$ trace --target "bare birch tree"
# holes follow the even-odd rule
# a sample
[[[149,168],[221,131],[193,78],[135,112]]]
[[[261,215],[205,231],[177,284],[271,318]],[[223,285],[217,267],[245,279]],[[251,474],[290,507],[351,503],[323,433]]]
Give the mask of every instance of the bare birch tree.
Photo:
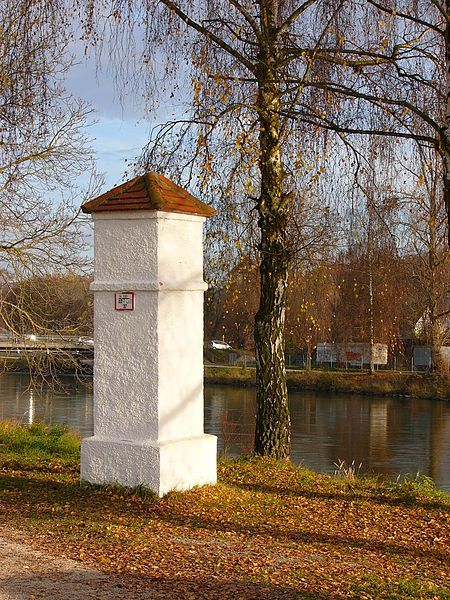
[[[97,183],[92,152],[89,146],[85,129],[91,120],[91,111],[85,103],[71,98],[64,89],[63,82],[71,63],[67,50],[70,29],[64,17],[65,2],[44,3],[39,0],[3,0],[0,6],[0,210],[1,235],[0,239],[1,295],[0,314],[6,327],[13,333],[19,335],[32,331],[45,334],[46,328],[37,311],[16,293],[25,280],[38,281],[40,277],[57,272],[78,270],[88,260],[82,253],[85,248],[85,233],[78,218],[79,206]],[[85,178],[83,182],[78,180],[82,174]]]
[[[415,147],[415,184],[404,198],[406,217],[406,230],[405,238],[413,255],[411,263],[411,275],[417,287],[416,303],[421,311],[419,322],[419,335],[431,347],[431,368],[435,371],[446,371],[446,366],[441,355],[441,348],[450,336],[450,328],[448,324],[450,320],[449,294],[450,268],[445,240],[446,232],[446,223],[444,201],[440,183],[442,179],[442,165],[432,151],[419,147]]]
[[[448,7],[442,0],[278,0],[206,0],[198,3],[185,0],[107,0],[78,0],[87,34],[98,45],[107,31],[112,42],[109,53],[125,80],[141,86],[150,103],[167,90],[175,94],[179,77],[191,85],[191,94],[184,92],[185,105],[174,112],[174,118],[157,127],[141,162],[141,168],[159,167],[208,198],[216,198],[225,228],[218,237],[227,242],[227,226],[250,230],[256,235],[260,261],[260,302],[254,329],[257,363],[257,413],[255,453],[277,457],[289,456],[290,428],[284,362],[284,328],[289,265],[295,251],[292,236],[296,175],[304,169],[305,149],[320,138],[319,131],[334,132],[358,153],[357,145],[347,138],[369,134],[397,140],[414,140],[433,149],[443,163],[442,193],[448,198],[450,193],[448,170],[450,113],[448,103],[449,26]],[[313,168],[320,176],[321,162],[320,155]]]
[[[317,101],[298,104],[291,111],[300,120],[352,138],[364,135],[379,136],[399,142],[413,140],[422,146],[432,148],[441,164],[441,189],[447,213],[447,225],[450,220],[450,4],[448,0],[353,0],[347,6],[347,19],[341,19],[337,43],[330,43],[330,35],[326,35],[326,42],[315,54],[315,62],[327,76],[309,80],[303,84],[315,90]],[[291,53],[307,53],[311,51],[295,42]],[[334,97],[334,102],[330,103],[331,111],[325,108],[330,97]],[[292,94],[296,93],[297,81],[293,79]],[[337,102],[340,107],[339,111],[333,110]]]
[[[301,3],[291,0],[208,0],[201,2],[163,0],[150,2],[112,0],[108,5],[114,31],[112,52],[133,46],[129,32],[144,27],[143,50],[133,64],[135,68],[144,65],[135,81],[146,77],[146,94],[150,98],[163,89],[162,82],[155,86],[156,66],[165,58],[165,72],[169,81],[181,72],[192,84],[192,103],[185,116],[162,125],[156,133],[146,153],[146,166],[169,168],[172,175],[189,173],[192,187],[202,191],[204,197],[219,197],[223,214],[234,219],[239,213],[256,215],[259,257],[260,301],[254,325],[257,372],[257,412],[254,450],[256,454],[284,458],[290,454],[290,420],[288,408],[284,356],[284,329],[289,265],[294,252],[290,229],[295,194],[294,173],[301,168],[305,133],[291,115],[304,91],[303,83],[314,76],[313,63],[326,31],[330,28],[345,0],[307,0]],[[95,0],[79,0],[86,7],[86,31],[96,40],[103,33],[102,5]],[[291,52],[294,43],[306,48],[309,52]],[[289,83],[292,78],[298,83],[294,92]]]

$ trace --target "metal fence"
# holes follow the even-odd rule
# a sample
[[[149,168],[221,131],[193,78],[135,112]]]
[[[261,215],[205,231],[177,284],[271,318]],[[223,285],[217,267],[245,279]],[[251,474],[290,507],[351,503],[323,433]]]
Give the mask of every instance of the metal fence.
[[[386,364],[375,363],[375,371],[423,372],[431,369],[431,352],[429,348],[423,347],[414,347],[410,356],[401,353],[388,355]],[[253,353],[241,350],[204,350],[204,365],[236,367],[255,367],[255,357]],[[311,368],[321,370],[347,370],[355,371],[368,369],[368,364],[363,360],[358,360],[339,361],[331,360],[327,362],[322,361],[318,362],[315,351],[311,358]],[[306,352],[285,352],[285,363],[287,369],[300,370],[306,370],[308,362]],[[443,359],[450,373],[450,347],[443,347]]]

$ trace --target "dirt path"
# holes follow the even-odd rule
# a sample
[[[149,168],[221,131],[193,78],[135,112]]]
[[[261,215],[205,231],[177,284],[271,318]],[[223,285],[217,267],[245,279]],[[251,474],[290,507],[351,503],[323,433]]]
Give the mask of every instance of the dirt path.
[[[118,578],[111,577],[97,570],[88,567],[78,562],[61,557],[51,556],[44,552],[36,549],[26,543],[26,536],[22,532],[6,527],[0,527],[0,600],[112,600],[131,599],[135,600],[161,598],[162,596],[149,589],[145,590],[132,589]]]

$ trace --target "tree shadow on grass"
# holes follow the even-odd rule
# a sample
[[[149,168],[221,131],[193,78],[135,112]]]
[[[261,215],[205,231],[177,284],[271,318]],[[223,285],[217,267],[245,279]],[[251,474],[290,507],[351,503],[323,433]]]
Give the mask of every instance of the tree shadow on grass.
[[[413,494],[403,493],[400,488],[397,496],[387,497],[376,491],[361,492],[349,481],[346,486],[347,490],[332,492],[323,492],[315,490],[309,490],[299,486],[297,489],[288,489],[273,485],[257,483],[231,482],[228,485],[243,490],[270,494],[285,497],[300,497],[313,499],[334,500],[340,502],[353,502],[356,500],[366,501],[381,505],[396,506],[416,506],[426,509],[434,509],[449,510],[449,505],[437,500],[418,500]]]
[[[339,534],[320,531],[303,531],[300,523],[298,529],[263,523],[253,524],[222,520],[220,514],[211,517],[206,511],[201,515],[186,513],[184,504],[180,503],[181,510],[177,511],[177,503],[172,502],[168,504],[163,500],[152,498],[147,500],[136,498],[131,491],[119,488],[84,485],[73,483],[40,480],[26,477],[1,476],[0,481],[0,489],[14,491],[10,502],[6,494],[2,503],[0,495],[0,510],[4,505],[5,515],[14,511],[22,517],[46,521],[55,518],[54,504],[64,504],[67,513],[76,509],[85,519],[87,515],[102,517],[106,507],[117,516],[124,513],[128,516],[150,517],[174,526],[179,526],[194,530],[205,530],[214,533],[237,533],[251,538],[265,536],[283,543],[320,544],[342,548],[356,548],[372,552],[432,559],[442,561],[448,560],[448,553],[440,549],[421,549],[405,543],[399,543],[394,540],[379,541],[349,535],[345,532]],[[337,501],[346,501],[341,497],[336,497]],[[107,493],[112,490],[112,494]]]
[[[437,560],[441,562],[449,559],[449,553],[439,549],[432,550],[416,548],[406,543],[398,543],[394,541],[380,541],[350,536],[346,533],[340,534],[329,534],[321,532],[302,531],[299,524],[299,529],[285,529],[272,526],[259,525],[255,527],[248,525],[232,524],[210,519],[203,515],[200,521],[197,517],[194,521],[188,516],[165,512],[158,517],[171,525],[189,527],[193,529],[206,530],[214,532],[233,532],[249,536],[266,536],[279,542],[292,544],[293,543],[317,545],[322,543],[328,547],[349,548],[356,548],[371,552],[378,552],[382,554],[405,556]]]
[[[116,507],[119,511],[124,509],[124,501],[129,497],[136,500],[136,495],[134,491],[120,486],[107,486],[93,485],[82,482],[60,481],[53,479],[42,479],[34,477],[27,473],[26,475],[14,476],[0,474],[0,502],[4,493],[4,503],[10,502],[12,510],[17,509],[20,514],[27,515],[24,511],[33,512],[33,507],[35,503],[39,505],[39,512],[42,516],[49,515],[54,516],[53,512],[55,504],[69,503],[73,507],[85,507],[103,509],[106,503],[112,508]],[[143,499],[142,503],[134,502],[126,504],[126,510],[129,515],[141,515]],[[149,492],[147,504],[151,501],[152,496]],[[155,495],[154,502],[158,501]]]
[[[311,592],[278,586],[260,584],[230,579],[222,580],[203,577],[187,579],[179,578],[152,578],[127,574],[122,576],[110,575],[77,567],[73,569],[55,570],[50,573],[36,573],[0,580],[0,597],[5,593],[7,598],[34,598],[38,600],[108,600],[194,600],[205,600],[210,599],[227,600],[324,600],[330,596],[321,592]]]

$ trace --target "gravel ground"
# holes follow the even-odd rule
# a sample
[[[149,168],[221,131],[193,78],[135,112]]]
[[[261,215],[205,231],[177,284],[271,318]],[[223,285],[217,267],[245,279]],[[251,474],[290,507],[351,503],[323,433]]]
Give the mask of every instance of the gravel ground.
[[[153,593],[151,589],[141,590],[132,589],[118,578],[110,577],[99,571],[72,560],[47,554],[30,546],[26,541],[26,534],[7,527],[0,527],[0,600],[112,600],[131,599],[135,600],[161,598],[160,594]]]

